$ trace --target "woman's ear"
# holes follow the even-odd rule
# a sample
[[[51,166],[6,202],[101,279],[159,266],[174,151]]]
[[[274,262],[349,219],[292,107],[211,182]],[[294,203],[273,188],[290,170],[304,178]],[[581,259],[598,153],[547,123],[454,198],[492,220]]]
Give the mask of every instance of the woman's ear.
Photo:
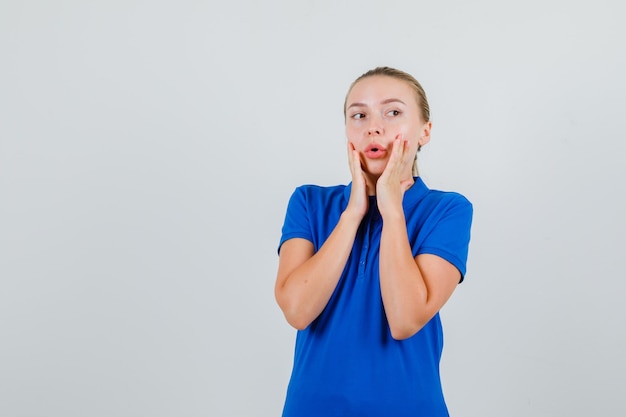
[[[430,142],[430,134],[432,126],[432,122],[428,120],[422,127],[419,139],[418,140],[418,144],[420,148]]]

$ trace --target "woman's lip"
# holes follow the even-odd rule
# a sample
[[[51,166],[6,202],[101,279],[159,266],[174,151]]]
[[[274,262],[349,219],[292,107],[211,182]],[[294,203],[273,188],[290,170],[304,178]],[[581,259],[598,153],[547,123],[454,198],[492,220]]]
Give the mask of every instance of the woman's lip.
[[[382,151],[386,151],[385,147],[384,147],[380,144],[376,143],[372,143],[365,148],[365,152],[368,152],[374,150]]]
[[[372,159],[378,159],[383,158],[387,155],[387,150],[381,144],[375,143],[371,143],[365,148],[364,153],[367,158]]]
[[[378,159],[383,158],[386,156],[387,152],[385,149],[381,148],[373,148],[371,149],[367,149],[364,153],[367,158],[372,159]]]

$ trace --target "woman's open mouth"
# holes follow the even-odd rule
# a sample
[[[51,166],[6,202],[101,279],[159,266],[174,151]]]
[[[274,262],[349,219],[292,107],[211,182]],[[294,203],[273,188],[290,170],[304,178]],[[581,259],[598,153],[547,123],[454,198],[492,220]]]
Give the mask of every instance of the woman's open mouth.
[[[387,154],[387,151],[382,145],[378,144],[371,144],[365,149],[364,153],[367,158],[374,159],[384,158]]]

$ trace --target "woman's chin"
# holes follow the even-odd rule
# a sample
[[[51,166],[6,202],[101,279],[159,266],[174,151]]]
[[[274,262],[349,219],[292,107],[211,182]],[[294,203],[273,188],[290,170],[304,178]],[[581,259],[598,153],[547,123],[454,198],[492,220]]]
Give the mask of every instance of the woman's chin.
[[[370,176],[376,178],[380,177],[384,171],[385,168],[387,164],[387,161],[383,161],[379,162],[378,161],[374,161],[369,163],[364,167],[363,168],[365,173]]]

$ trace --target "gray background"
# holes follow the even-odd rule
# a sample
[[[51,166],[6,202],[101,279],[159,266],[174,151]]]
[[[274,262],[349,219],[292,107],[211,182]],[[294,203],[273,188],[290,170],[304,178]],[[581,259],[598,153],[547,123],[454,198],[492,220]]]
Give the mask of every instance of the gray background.
[[[333,184],[349,182],[342,114],[343,96],[354,77],[377,65],[392,65],[416,75],[429,94],[434,124],[432,141],[420,155],[421,173],[430,187],[463,192],[476,206],[467,278],[442,311],[446,336],[442,369],[445,392],[452,416],[574,416],[625,415],[626,343],[623,306],[624,198],[626,33],[620,1],[429,2],[283,1],[0,1],[0,416],[277,416],[280,412],[290,371],[295,332],[287,325],[273,299],[277,244],[287,201],[294,187],[303,183]]]

